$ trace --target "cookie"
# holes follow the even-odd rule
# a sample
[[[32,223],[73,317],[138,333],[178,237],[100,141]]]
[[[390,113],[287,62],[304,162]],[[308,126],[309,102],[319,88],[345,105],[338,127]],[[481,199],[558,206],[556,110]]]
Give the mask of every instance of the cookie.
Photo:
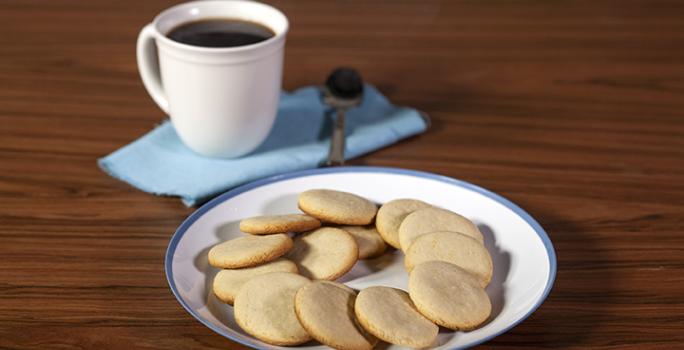
[[[312,279],[333,280],[341,276],[350,270],[358,259],[358,247],[354,238],[348,233],[342,229],[327,227],[323,227],[310,232],[299,235],[294,240],[294,246],[287,257],[298,265],[300,275],[301,274]]]
[[[354,312],[354,305],[356,294],[354,290],[342,284],[328,281],[315,281],[297,290],[295,298],[295,309],[297,317],[304,329],[316,340],[335,349],[348,350],[371,350],[377,342],[376,338],[357,325]]]
[[[322,189],[315,189],[303,192],[299,195],[298,204],[299,208],[306,213],[325,222],[347,225],[365,225],[370,224],[373,220],[378,209],[375,204],[366,199],[351,193],[339,191]]]
[[[478,228],[468,219],[458,214],[444,209],[432,207],[433,208],[426,208],[415,211],[407,216],[401,224],[399,228],[399,240],[401,249],[405,252],[416,237],[426,233],[441,231],[447,231],[458,232],[469,236],[483,243],[483,237]]]
[[[375,286],[364,289],[357,295],[355,303],[355,313],[358,321],[365,330],[377,337],[389,343],[414,348],[423,348],[432,345],[436,340],[438,329],[436,325],[419,313],[406,292],[394,288],[379,286]]]
[[[270,344],[288,346],[301,344],[312,339],[299,322],[295,313],[294,305],[295,295],[300,288],[310,283],[309,279],[297,274],[285,272],[273,272],[254,277],[244,284],[235,298],[234,309],[235,320],[240,327],[248,333],[261,340]]]
[[[232,305],[235,297],[242,286],[250,279],[259,275],[272,272],[285,272],[298,273],[297,265],[283,257],[274,261],[261,265],[239,269],[231,269],[221,270],[215,277],[213,281],[213,291],[218,299],[228,304]]]
[[[407,251],[405,257],[404,262],[406,269],[410,272],[415,266],[428,261],[443,261],[451,263],[460,267],[472,274],[480,281],[480,285],[484,288],[488,285],[491,279],[493,271],[493,264],[489,253],[485,247],[473,238],[459,233],[453,232],[442,231],[422,235],[415,239]]]
[[[383,253],[386,248],[385,242],[379,234],[376,228],[372,226],[341,226],[339,228],[344,230],[353,236],[357,243],[359,251],[358,258],[363,259],[375,257]]]
[[[308,215],[302,214],[289,214],[287,215],[282,215],[260,216],[244,219],[240,223],[240,230],[246,233],[259,235],[280,233],[293,232],[302,232],[312,230],[322,226],[319,220]]]
[[[399,236],[399,229],[400,225],[406,216],[415,211],[421,209],[431,207],[431,205],[422,201],[411,199],[396,199],[383,204],[377,212],[376,223],[376,227],[380,235],[387,243],[395,248],[400,249]]]
[[[293,246],[293,241],[287,234],[275,234],[266,236],[244,236],[232,239],[214,246],[210,250],[208,254],[208,259],[211,266],[222,268],[239,268],[253,266],[274,260],[288,252]]]
[[[410,297],[421,314],[437,324],[444,327],[456,330],[470,330],[477,327],[487,320],[491,312],[491,303],[487,294],[474,276],[458,266],[442,261],[429,261],[416,266],[409,275],[409,291]]]

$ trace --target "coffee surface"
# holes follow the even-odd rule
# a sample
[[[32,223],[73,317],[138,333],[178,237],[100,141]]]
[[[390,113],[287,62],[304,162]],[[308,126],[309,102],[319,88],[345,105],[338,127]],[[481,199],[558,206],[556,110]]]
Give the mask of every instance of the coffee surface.
[[[182,24],[174,28],[166,36],[175,41],[185,44],[203,47],[219,48],[234,47],[255,44],[273,37],[275,34],[271,29],[263,25],[253,22],[234,19],[207,19]]]

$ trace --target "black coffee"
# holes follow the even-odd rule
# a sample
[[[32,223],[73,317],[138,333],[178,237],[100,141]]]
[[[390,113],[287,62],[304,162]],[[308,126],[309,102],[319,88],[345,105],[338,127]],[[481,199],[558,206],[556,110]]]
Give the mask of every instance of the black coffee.
[[[174,28],[166,36],[175,41],[185,44],[204,47],[221,48],[241,46],[253,44],[266,40],[276,35],[270,28],[257,23],[233,19],[208,19],[181,24]]]

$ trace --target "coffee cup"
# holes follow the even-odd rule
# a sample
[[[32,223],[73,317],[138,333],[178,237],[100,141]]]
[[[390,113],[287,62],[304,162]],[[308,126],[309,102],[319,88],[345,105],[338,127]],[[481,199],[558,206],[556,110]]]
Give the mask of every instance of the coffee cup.
[[[143,84],[154,101],[168,115],[180,139],[192,150],[204,156],[230,158],[242,156],[256,149],[269,134],[275,120],[281,88],[283,57],[288,21],[284,14],[275,8],[258,2],[237,0],[212,0],[183,3],[165,10],[141,30],[137,43],[137,61]]]

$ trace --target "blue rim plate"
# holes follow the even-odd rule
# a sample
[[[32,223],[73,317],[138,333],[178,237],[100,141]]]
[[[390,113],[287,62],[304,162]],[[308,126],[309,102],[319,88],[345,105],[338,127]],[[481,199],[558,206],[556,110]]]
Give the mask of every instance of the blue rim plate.
[[[544,302],[551,290],[555,279],[557,267],[556,256],[551,240],[537,221],[521,208],[504,197],[476,185],[461,180],[426,172],[396,168],[382,167],[350,166],[346,167],[325,168],[291,172],[262,179],[237,187],[218,196],[205,204],[190,215],[178,228],[171,238],[167,250],[165,258],[165,269],[167,280],[171,290],[178,301],[190,314],[207,327],[229,339],[247,346],[255,347],[259,345],[234,336],[220,329],[200,315],[181,297],[173,277],[172,261],[179,243],[181,239],[190,227],[207,212],[218,205],[236,196],[259,187],[279,182],[308,176],[341,173],[373,173],[401,175],[433,180],[469,190],[477,193],[499,203],[512,211],[525,221],[534,231],[542,241],[548,260],[549,268],[547,280],[541,295],[527,313],[512,322],[494,334],[476,340],[452,349],[461,349],[471,347],[488,341],[506,332],[517,325],[528,317]]]

